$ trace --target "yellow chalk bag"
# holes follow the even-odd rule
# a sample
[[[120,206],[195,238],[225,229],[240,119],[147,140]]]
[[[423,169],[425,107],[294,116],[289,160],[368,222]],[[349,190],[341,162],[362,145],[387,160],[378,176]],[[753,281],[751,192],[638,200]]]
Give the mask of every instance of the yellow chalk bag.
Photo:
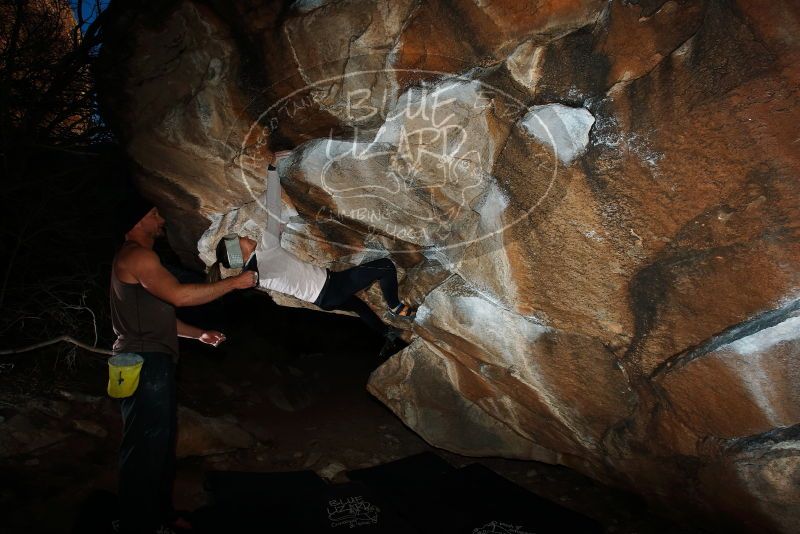
[[[108,359],[109,377],[107,388],[108,395],[114,398],[124,398],[129,397],[134,394],[139,384],[140,374],[144,360],[140,355],[129,353],[124,353],[113,356]]]

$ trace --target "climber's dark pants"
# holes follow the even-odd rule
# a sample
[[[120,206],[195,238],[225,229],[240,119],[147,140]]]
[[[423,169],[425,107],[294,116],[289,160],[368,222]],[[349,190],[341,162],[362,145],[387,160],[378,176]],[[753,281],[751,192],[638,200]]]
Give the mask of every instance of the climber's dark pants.
[[[176,409],[175,364],[171,355],[166,353],[150,352],[140,354],[144,359],[137,390],[132,396],[121,400],[121,409],[123,421],[123,436],[120,451],[119,463],[120,531],[127,533],[153,533],[161,523],[169,520],[172,515],[172,485],[175,469],[175,443],[177,420]]]
[[[399,305],[397,274],[395,266],[392,261],[387,258],[383,258],[341,271],[329,273],[329,277],[315,304],[326,311],[335,309],[354,312],[371,328],[382,335],[387,332],[387,327],[375,313],[361,300],[353,295],[369,286],[378,280],[384,297],[389,307],[394,308]]]

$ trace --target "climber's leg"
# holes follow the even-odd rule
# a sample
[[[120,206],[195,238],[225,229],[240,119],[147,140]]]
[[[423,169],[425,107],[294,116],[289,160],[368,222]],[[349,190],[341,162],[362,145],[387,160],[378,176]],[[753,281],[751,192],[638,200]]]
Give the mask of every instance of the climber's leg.
[[[393,262],[387,258],[381,258],[343,271],[333,272],[320,307],[329,306],[334,308],[356,293],[368,287],[377,280],[380,285],[384,298],[390,309],[394,309],[401,305],[398,294],[397,272]]]

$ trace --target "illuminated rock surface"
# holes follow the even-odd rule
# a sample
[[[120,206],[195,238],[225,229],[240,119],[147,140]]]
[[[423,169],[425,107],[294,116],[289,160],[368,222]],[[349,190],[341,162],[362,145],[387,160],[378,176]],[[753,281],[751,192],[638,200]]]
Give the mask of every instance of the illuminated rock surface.
[[[601,480],[632,488],[680,516],[702,517],[730,527],[795,532],[800,525],[800,268],[800,68],[800,7],[793,1],[544,2],[387,2],[303,1],[282,10],[266,2],[158,2],[114,15],[117,27],[101,64],[104,104],[137,166],[141,187],[166,213],[173,244],[187,263],[203,264],[218,237],[251,219],[262,225],[267,217],[254,200],[264,193],[265,157],[269,150],[296,149],[280,166],[288,228],[282,244],[306,260],[335,268],[390,254],[403,271],[401,294],[422,306],[408,348],[375,371],[368,388],[430,443],[465,454],[498,455],[562,463]],[[381,300],[373,288],[364,298],[379,308]]]

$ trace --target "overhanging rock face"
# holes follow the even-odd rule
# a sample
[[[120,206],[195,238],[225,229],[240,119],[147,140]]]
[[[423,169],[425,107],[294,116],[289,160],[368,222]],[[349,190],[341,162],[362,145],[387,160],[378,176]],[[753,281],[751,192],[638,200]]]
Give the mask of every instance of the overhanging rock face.
[[[118,6],[99,69],[104,105],[136,165],[140,184],[167,216],[172,243],[187,263],[208,263],[217,237],[232,230],[258,233],[268,217],[258,202],[265,189],[266,156],[270,150],[295,149],[280,166],[287,231],[282,245],[307,260],[335,269],[388,255],[401,267],[403,296],[421,306],[410,334],[411,345],[374,372],[368,389],[430,443],[465,454],[506,456],[565,464],[604,481],[634,489],[675,512],[741,528],[793,532],[800,527],[800,132],[800,6],[793,1],[517,2],[320,1],[279,3],[203,1],[144,2],[129,10]],[[382,301],[373,288],[362,297],[380,310]]]

